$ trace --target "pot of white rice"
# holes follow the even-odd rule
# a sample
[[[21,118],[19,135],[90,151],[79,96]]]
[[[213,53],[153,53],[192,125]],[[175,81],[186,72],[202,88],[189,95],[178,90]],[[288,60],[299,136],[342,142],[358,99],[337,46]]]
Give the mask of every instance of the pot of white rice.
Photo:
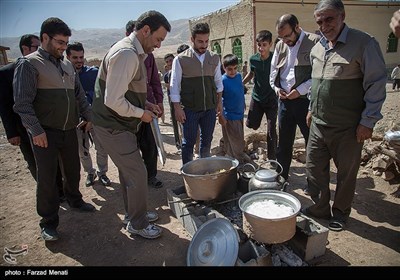
[[[298,199],[292,195],[281,191],[271,190],[261,190],[247,193],[239,199],[239,206],[243,214],[243,230],[249,237],[259,242],[270,244],[275,244],[284,242],[292,238],[296,231],[296,217],[301,207],[301,205]]]

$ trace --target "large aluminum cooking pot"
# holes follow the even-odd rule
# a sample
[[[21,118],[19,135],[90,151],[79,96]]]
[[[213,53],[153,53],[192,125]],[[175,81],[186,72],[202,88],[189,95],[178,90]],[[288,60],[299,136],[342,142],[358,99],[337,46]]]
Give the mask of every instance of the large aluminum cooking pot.
[[[185,187],[188,196],[194,200],[198,200],[205,201],[227,197],[235,192],[237,188],[237,169],[239,162],[235,159],[227,157],[210,157],[206,158],[201,158],[184,164],[181,169],[181,173],[184,179]]]
[[[259,242],[271,244],[282,243],[292,238],[296,231],[296,217],[300,209],[301,205],[298,199],[292,195],[281,191],[271,190],[260,190],[247,193],[239,199],[239,206],[243,214],[243,230],[248,236]],[[258,215],[249,213],[249,206],[258,202],[265,202],[275,204],[273,205],[278,207],[269,208],[280,212],[279,205],[286,209],[291,208],[290,214],[285,215],[275,215],[281,217],[273,218],[275,213],[265,214],[270,210],[266,209]],[[271,214],[271,218],[265,217]],[[265,213],[264,217],[261,216]]]

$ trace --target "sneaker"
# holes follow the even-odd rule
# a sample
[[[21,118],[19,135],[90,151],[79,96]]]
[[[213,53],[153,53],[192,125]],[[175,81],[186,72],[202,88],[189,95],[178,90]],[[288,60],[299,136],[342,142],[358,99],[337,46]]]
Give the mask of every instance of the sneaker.
[[[143,238],[152,239],[158,238],[161,234],[162,230],[161,228],[155,225],[151,224],[149,224],[146,228],[138,230],[134,229],[131,227],[131,223],[129,222],[126,228],[126,229],[128,232],[133,234],[142,236]]]
[[[157,213],[156,212],[148,211],[147,213],[147,217],[149,222],[153,222],[157,221],[159,217]],[[128,216],[126,213],[123,220],[123,224],[127,225],[129,223]]]
[[[99,179],[103,186],[109,186],[111,185],[111,181],[110,180],[105,174],[102,175],[101,176],[100,174]]]
[[[48,228],[42,228],[41,232],[41,236],[44,241],[55,241],[59,239],[59,237],[58,233],[56,229]]]
[[[81,212],[91,212],[95,211],[95,207],[91,204],[83,201],[77,206],[71,206],[71,208],[77,210]]]
[[[86,186],[88,187],[94,185],[94,182],[97,176],[96,174],[88,174],[86,181]]]

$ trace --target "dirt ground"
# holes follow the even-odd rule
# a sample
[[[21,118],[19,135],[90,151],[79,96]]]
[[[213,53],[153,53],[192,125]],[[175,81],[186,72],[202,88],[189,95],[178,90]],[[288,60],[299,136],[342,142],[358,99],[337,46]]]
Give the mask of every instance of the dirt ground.
[[[46,243],[41,240],[38,224],[39,218],[36,212],[35,183],[27,169],[19,148],[9,145],[2,125],[0,125],[0,222],[1,228],[0,249],[6,248],[18,251],[23,245],[27,245],[29,251],[24,255],[16,256],[16,266],[185,266],[187,250],[191,239],[183,227],[174,216],[167,203],[166,190],[183,184],[183,180],[178,171],[181,166],[181,158],[173,144],[173,132],[167,104],[166,109],[166,124],[160,126],[164,139],[164,143],[168,156],[165,166],[159,165],[158,177],[164,182],[164,187],[160,189],[149,188],[149,209],[156,209],[161,217],[156,223],[163,228],[163,236],[155,241],[132,236],[126,232],[121,221],[124,213],[122,197],[119,189],[118,172],[110,159],[108,175],[113,182],[110,187],[104,187],[98,182],[92,187],[86,187],[84,183],[86,176],[82,170],[80,188],[85,200],[94,203],[97,211],[93,213],[79,213],[71,210],[65,202],[60,207],[60,224],[58,229],[61,237],[59,241]],[[400,266],[400,199],[391,195],[399,186],[399,178],[388,182],[373,175],[371,170],[361,167],[352,212],[345,231],[339,232],[329,232],[326,254],[309,262],[310,266]],[[293,161],[289,179],[290,183],[288,191],[298,197],[303,205],[310,205],[311,201],[302,191],[306,183],[304,164]],[[377,133],[385,132],[392,120],[400,120],[399,92],[389,92],[383,109],[384,119],[378,124]],[[217,146],[222,135],[220,127],[216,128],[212,147]],[[335,168],[331,167],[331,185],[333,191],[335,186]],[[11,266],[3,257],[0,262],[0,266]],[[323,225],[327,226],[326,222],[320,221]],[[252,132],[246,129],[245,134]]]

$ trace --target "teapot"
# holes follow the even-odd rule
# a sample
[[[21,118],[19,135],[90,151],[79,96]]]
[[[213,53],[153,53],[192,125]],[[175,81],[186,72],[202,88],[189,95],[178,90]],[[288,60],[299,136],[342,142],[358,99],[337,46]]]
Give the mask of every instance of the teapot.
[[[279,174],[276,170],[270,169],[262,169],[258,170],[250,180],[248,186],[248,190],[250,191],[261,190],[269,189],[267,190],[282,190],[283,186],[279,179],[279,175],[281,174],[283,169],[281,165],[277,161],[273,160],[269,160],[265,162],[267,163],[269,162],[275,164],[280,167],[280,171]]]

